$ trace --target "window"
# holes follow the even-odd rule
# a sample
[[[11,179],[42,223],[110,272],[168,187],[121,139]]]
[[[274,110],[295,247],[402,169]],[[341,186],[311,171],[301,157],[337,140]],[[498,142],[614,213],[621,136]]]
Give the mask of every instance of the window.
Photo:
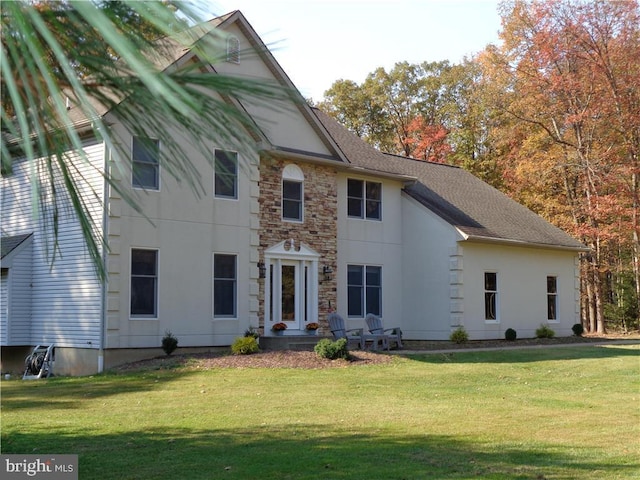
[[[484,287],[485,295],[484,293],[485,311],[485,320],[497,320],[497,273],[493,272],[485,272],[484,277]]]
[[[352,179],[348,179],[347,184],[347,208],[349,217],[381,220],[381,199],[382,185],[381,183]]]
[[[283,192],[282,195],[282,206],[283,218],[290,220],[302,221],[302,183],[300,182],[288,180],[283,180],[282,187]]]
[[[553,276],[547,276],[547,320],[557,320],[557,277]]]
[[[302,171],[297,165],[289,164],[284,168],[282,176],[282,215],[283,219],[295,221],[303,221],[303,211],[304,207],[303,200],[303,189],[304,175]]]
[[[348,309],[348,316],[355,317],[363,317],[367,314],[370,313],[380,316],[382,311],[381,306],[382,298],[381,267],[377,266],[348,265],[347,269]]]
[[[158,272],[158,250],[132,249],[131,254],[131,296],[130,313],[132,317],[157,317],[157,294]]]
[[[137,187],[155,190],[159,190],[159,140],[143,137],[135,137],[134,135],[132,145],[132,186]]]
[[[227,54],[226,58],[227,62],[239,64],[240,46],[239,39],[233,36],[229,36],[226,42],[227,50]]]
[[[220,254],[214,254],[214,264],[213,268],[214,284],[214,318],[221,318],[236,317],[237,272],[236,261],[236,255]]]
[[[238,161],[237,152],[221,150],[215,150],[215,162],[214,166],[215,174],[215,197],[237,199],[238,168]]]

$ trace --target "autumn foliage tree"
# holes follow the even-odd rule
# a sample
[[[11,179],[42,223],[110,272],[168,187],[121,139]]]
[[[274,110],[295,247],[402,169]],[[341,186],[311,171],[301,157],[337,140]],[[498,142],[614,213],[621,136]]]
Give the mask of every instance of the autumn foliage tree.
[[[410,121],[407,127],[407,136],[406,143],[411,157],[438,163],[446,163],[448,154],[453,150],[447,141],[448,130],[442,125],[437,125],[429,124],[427,120],[421,116],[417,116]]]
[[[360,85],[353,82],[334,84],[321,105],[352,130],[383,151],[462,166],[581,240],[591,250],[581,259],[582,317],[589,332],[604,332],[605,318],[626,328],[638,325],[640,289],[639,163],[640,135],[640,18],[638,0],[506,0],[498,6],[502,18],[501,45],[489,46],[474,58],[455,66],[446,61],[411,65],[405,62],[396,64],[391,71],[378,68]]]
[[[571,229],[592,251],[583,258],[584,313],[589,331],[605,331],[603,303],[614,300],[611,280],[617,272],[634,268],[636,289],[638,284],[638,155],[640,125],[639,94],[637,87],[640,82],[640,20],[637,1],[531,1],[517,0],[502,3],[503,30],[501,34],[503,46],[488,53],[487,75],[492,76],[506,95],[496,107],[507,116],[493,135],[503,143],[505,183],[514,195],[531,206],[530,199],[521,197],[523,189],[535,194],[537,202],[553,205],[547,212],[552,220],[571,220]],[[632,265],[620,264],[622,251],[632,251]],[[512,143],[506,149],[505,138]]]

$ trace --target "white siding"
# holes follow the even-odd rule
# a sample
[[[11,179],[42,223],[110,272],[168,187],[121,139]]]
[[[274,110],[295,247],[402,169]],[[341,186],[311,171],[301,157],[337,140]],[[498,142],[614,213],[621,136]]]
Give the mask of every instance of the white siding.
[[[41,214],[34,215],[31,194],[31,175],[37,175],[37,171],[26,162],[15,162],[13,174],[2,179],[2,191],[3,235],[13,235],[33,232],[31,286],[31,317],[28,342],[32,344],[53,342],[62,347],[98,348],[100,339],[101,313],[101,286],[85,246],[79,223],[73,214],[68,199],[59,198],[61,214],[59,219],[58,250],[52,264],[53,231],[42,222],[51,207],[45,200]],[[100,173],[104,163],[104,148],[102,143],[91,142],[84,145],[90,164],[83,163],[78,156],[70,153],[67,162],[77,169],[78,186],[98,230],[102,230],[102,213],[103,181]],[[18,339],[27,340],[27,324],[20,321],[11,332]],[[62,185],[57,185],[58,191],[63,191]],[[19,282],[26,283],[26,276]]]
[[[259,126],[261,130],[273,145],[286,147],[319,154],[328,155],[332,153],[323,142],[297,107],[292,103],[288,105],[277,103],[255,102],[245,99],[241,103]],[[240,40],[240,63],[222,62],[216,64],[216,70],[222,74],[236,75],[241,77],[256,78],[264,79],[269,82],[276,82],[276,78],[270,66],[266,65],[260,55],[247,53],[252,46],[237,25],[231,25],[228,29],[228,33],[232,34]]]
[[[456,323],[456,306],[451,300],[451,296],[461,294],[452,292],[452,284],[458,280],[452,277],[451,255],[457,248],[458,237],[454,229],[447,223],[410,197],[403,195],[403,207],[402,214],[404,235],[403,262],[403,276],[406,287],[402,293],[405,315],[402,326],[405,337],[411,339],[424,339],[445,340],[449,338],[452,323]]]
[[[401,208],[401,183],[396,181],[348,174],[339,174],[337,179],[338,185],[338,238],[337,247],[338,253],[336,278],[338,286],[337,299],[337,311],[345,318],[348,328],[365,328],[364,318],[349,318],[347,314],[347,264],[382,266],[382,317],[385,325],[398,326],[403,316],[402,290],[404,281],[402,267],[403,234]],[[347,178],[360,179],[382,183],[382,221],[351,218],[347,216]]]
[[[258,230],[258,157],[239,154],[238,199],[216,199],[213,189],[213,169],[210,164],[215,148],[230,148],[210,141],[210,158],[203,158],[200,152],[183,141],[201,178],[205,193],[199,198],[184,182],[180,184],[165,171],[161,171],[161,187],[159,191],[144,192],[132,189],[129,172],[121,176],[121,188],[134,196],[151,223],[123,201],[115,191],[110,191],[108,235],[110,248],[108,263],[106,348],[140,348],[159,347],[165,331],[170,330],[178,338],[180,347],[229,345],[251,325],[257,325],[258,297],[257,248],[259,244]],[[158,249],[157,318],[130,318],[130,269],[132,248]],[[213,319],[213,287],[212,256],[214,252],[237,255],[237,317]],[[131,145],[131,136],[118,125],[117,129],[122,145]],[[175,128],[173,136],[179,143],[182,139],[180,128]]]
[[[405,338],[447,340],[452,330],[463,325],[471,339],[503,339],[506,328],[515,328],[519,338],[533,337],[538,326],[548,323],[558,336],[570,336],[572,324],[579,322],[578,311],[579,289],[577,258],[576,252],[558,250],[508,246],[500,244],[476,243],[464,241],[452,226],[408,196],[403,199],[404,256],[403,261],[403,276],[405,288],[403,292],[404,316],[402,325]],[[484,321],[484,272],[496,272],[498,276],[498,321]],[[547,323],[546,276],[556,276],[558,283],[558,320]]]
[[[0,272],[0,345],[8,345],[8,300],[9,296],[8,293],[9,273],[8,269],[2,268]]]
[[[9,318],[8,323],[9,327],[7,340],[9,345],[28,345],[30,342],[31,322],[32,304],[31,288],[32,276],[32,241],[29,239],[27,244],[13,260],[9,276]]]
[[[508,327],[516,330],[519,338],[535,337],[535,330],[542,324],[549,325],[555,332],[557,336],[572,336],[572,325],[579,322],[578,311],[578,292],[576,252],[533,248],[526,248],[464,242],[464,324],[471,338],[479,339],[504,338],[504,332]],[[484,273],[488,271],[496,272],[498,285],[498,321],[493,323],[484,321]],[[547,321],[547,276],[557,276],[557,321]]]

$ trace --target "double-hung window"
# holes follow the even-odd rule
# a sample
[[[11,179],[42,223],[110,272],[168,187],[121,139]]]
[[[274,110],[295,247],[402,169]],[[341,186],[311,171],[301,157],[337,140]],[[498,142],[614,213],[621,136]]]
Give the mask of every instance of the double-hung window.
[[[294,164],[289,164],[284,168],[282,176],[282,218],[285,220],[302,222],[304,215],[304,175],[300,167]]]
[[[547,276],[547,319],[551,321],[555,321],[558,319],[557,314],[557,277],[553,276]]]
[[[131,317],[154,318],[157,316],[158,269],[158,251],[146,249],[131,249],[131,288],[130,311]]]
[[[143,137],[134,137],[132,143],[132,185],[135,187],[155,190],[159,190],[159,155],[160,151],[159,140]]]
[[[347,179],[347,212],[349,217],[377,220],[381,220],[382,208],[382,184],[378,182],[373,182],[355,179]]]
[[[214,185],[216,197],[223,198],[236,199],[238,192],[238,156],[237,152],[216,149],[214,155],[215,155],[214,168],[215,174]]]
[[[348,316],[353,317],[362,317],[370,313],[380,316],[382,311],[382,266],[347,265],[347,290]]]
[[[498,296],[497,273],[493,272],[484,272],[484,293],[485,315],[485,320],[490,321],[497,321],[498,319],[497,311],[498,305]]]
[[[284,219],[298,221],[302,221],[302,188],[303,184],[299,181],[283,180],[282,185],[282,210]]]
[[[229,254],[214,254],[213,271],[214,291],[213,295],[214,301],[213,310],[214,318],[235,318],[237,314],[236,308],[237,300],[237,256]]]

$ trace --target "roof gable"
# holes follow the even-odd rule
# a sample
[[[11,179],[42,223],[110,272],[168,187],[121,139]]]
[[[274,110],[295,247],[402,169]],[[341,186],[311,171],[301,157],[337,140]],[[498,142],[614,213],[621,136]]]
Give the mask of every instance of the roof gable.
[[[260,148],[271,153],[299,156],[311,159],[315,157],[322,160],[345,161],[335,143],[270,51],[240,11],[236,10],[193,27],[175,37],[166,37],[156,42],[157,49],[145,55],[157,69],[163,71],[181,68],[194,62],[199,62],[198,50],[215,48],[220,61],[206,67],[211,75],[220,74],[270,82],[289,92],[290,102],[269,103],[247,97],[243,99],[224,97],[225,101],[235,105],[238,109],[250,116],[263,138],[254,138],[261,143]],[[240,62],[224,62],[223,55],[223,40],[229,33],[239,38],[241,45]],[[81,109],[72,105],[68,112],[70,120],[78,127],[91,124]],[[104,116],[110,112],[106,106],[92,99],[94,110],[98,116]],[[214,36],[216,41],[207,44],[205,37]]]
[[[303,97],[267,47],[240,11],[235,11],[225,17],[220,23],[218,28],[222,31],[241,37],[241,55],[238,64],[222,62],[213,66],[214,71],[222,74],[237,75],[262,79],[276,83],[291,92],[291,101],[289,105],[280,105],[254,104],[249,100],[238,102],[260,127],[269,144],[265,149],[277,154],[301,155],[326,160],[345,161],[335,143]]]
[[[3,268],[11,267],[14,258],[25,248],[31,245],[32,233],[12,236],[8,236],[0,238],[0,263]]]

